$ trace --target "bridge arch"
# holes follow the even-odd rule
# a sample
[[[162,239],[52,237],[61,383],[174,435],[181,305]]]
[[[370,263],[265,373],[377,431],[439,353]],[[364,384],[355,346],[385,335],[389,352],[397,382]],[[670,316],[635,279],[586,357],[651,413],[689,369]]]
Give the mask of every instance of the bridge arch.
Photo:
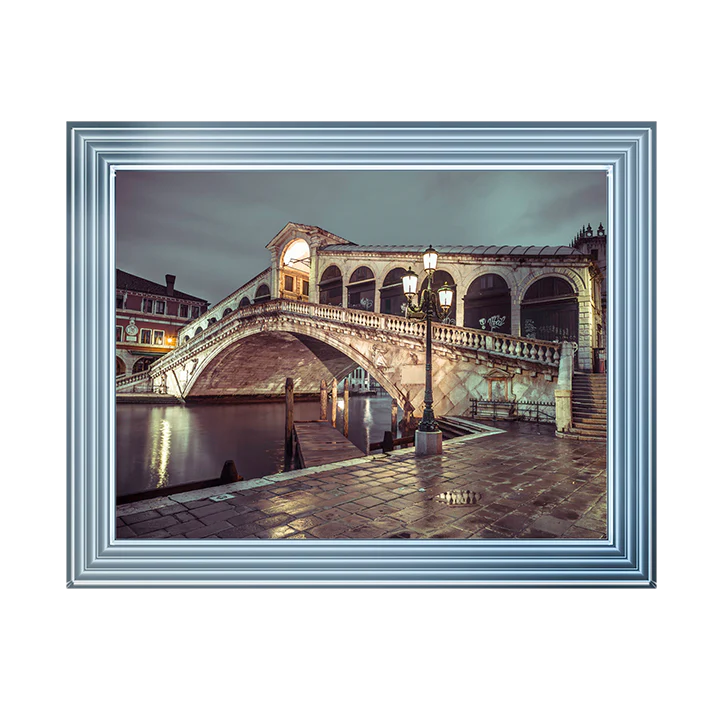
[[[578,292],[568,278],[564,275],[554,275],[548,274],[540,277],[528,285],[521,300],[521,323],[524,336],[553,341],[578,341],[579,309]]]
[[[378,366],[369,358],[349,344],[346,338],[336,338],[314,327],[305,327],[302,332],[297,325],[282,321],[274,326],[271,331],[264,322],[240,328],[237,332],[230,334],[211,348],[205,357],[195,367],[185,382],[181,397],[193,396],[194,389],[205,374],[215,372],[215,364],[220,357],[244,340],[273,331],[289,334],[297,338],[304,337],[320,342],[349,360],[351,369],[361,367],[377,380],[384,390],[403,404],[408,397],[407,391],[396,385],[385,369]],[[165,369],[163,374],[172,376],[170,370]],[[331,372],[328,372],[327,380],[335,375]],[[325,377],[321,376],[316,381],[316,385]],[[178,368],[183,370],[185,363],[181,363]],[[342,375],[336,377],[341,381]]]
[[[226,307],[223,312],[222,316],[224,317],[228,315],[233,312],[233,309],[230,307]]]
[[[380,313],[399,316],[404,316],[407,300],[403,292],[402,278],[408,269],[398,266],[389,270],[383,278],[381,286],[379,290],[380,296]]]
[[[126,365],[120,357],[116,356],[116,377],[121,376],[125,376],[127,369]]]
[[[246,296],[243,296],[241,300],[239,306],[240,307],[242,307],[249,306],[251,303],[250,299]]]

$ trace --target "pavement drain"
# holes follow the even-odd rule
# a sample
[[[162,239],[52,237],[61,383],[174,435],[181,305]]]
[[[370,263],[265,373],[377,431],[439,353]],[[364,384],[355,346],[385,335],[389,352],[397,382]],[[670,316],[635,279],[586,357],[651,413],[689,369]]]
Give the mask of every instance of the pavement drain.
[[[470,490],[453,490],[447,492],[441,493],[436,496],[436,499],[448,505],[455,505],[459,506],[464,505],[474,505],[479,504],[480,498],[479,494]]]
[[[235,496],[232,494],[227,493],[219,495],[210,497],[209,499],[215,502],[218,502],[233,498]]]

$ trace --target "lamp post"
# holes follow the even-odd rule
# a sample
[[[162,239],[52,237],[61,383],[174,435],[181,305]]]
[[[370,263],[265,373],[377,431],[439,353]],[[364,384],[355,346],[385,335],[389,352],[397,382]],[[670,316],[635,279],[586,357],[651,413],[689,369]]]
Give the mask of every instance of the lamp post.
[[[424,319],[426,323],[426,366],[424,406],[423,417],[415,433],[415,451],[417,455],[442,454],[442,434],[434,418],[432,383],[432,318],[439,320],[445,317],[452,304],[453,291],[445,282],[435,295],[432,286],[438,258],[438,254],[431,245],[423,254],[424,270],[426,274],[426,286],[418,291],[418,277],[411,267],[402,279],[404,292],[408,302],[406,313],[407,318]],[[418,304],[413,304],[413,299],[417,294]]]

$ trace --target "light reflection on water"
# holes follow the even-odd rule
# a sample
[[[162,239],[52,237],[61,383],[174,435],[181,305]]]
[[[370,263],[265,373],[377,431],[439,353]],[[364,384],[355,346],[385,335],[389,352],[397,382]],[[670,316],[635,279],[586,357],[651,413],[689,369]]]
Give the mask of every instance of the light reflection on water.
[[[233,459],[241,476],[248,479],[284,471],[283,446],[285,408],[283,403],[265,403],[261,404],[187,406],[118,405],[116,411],[116,493],[120,495],[218,477],[226,460]],[[349,401],[349,438],[359,449],[366,449],[369,442],[379,442],[390,427],[390,399],[386,394],[375,397],[351,397]],[[296,402],[294,411],[296,420],[318,419],[318,402]],[[341,403],[338,408],[337,427],[342,430],[343,408]]]

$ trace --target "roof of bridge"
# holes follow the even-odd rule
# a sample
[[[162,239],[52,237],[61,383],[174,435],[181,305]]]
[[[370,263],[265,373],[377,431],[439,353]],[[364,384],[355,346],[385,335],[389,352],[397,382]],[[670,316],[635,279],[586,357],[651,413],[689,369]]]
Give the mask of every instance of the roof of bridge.
[[[582,252],[569,246],[527,246],[515,245],[495,246],[491,245],[469,246],[434,246],[438,253],[443,254],[477,255],[486,256],[524,256],[528,257],[547,256],[585,256]],[[321,253],[378,253],[401,254],[405,253],[416,254],[423,254],[429,246],[382,245],[356,246],[333,245],[325,248]]]
[[[116,289],[132,291],[168,297],[167,289],[166,285],[153,282],[143,278],[118,269],[116,269]],[[172,298],[182,299],[207,303],[206,300],[190,295],[174,289]]]

